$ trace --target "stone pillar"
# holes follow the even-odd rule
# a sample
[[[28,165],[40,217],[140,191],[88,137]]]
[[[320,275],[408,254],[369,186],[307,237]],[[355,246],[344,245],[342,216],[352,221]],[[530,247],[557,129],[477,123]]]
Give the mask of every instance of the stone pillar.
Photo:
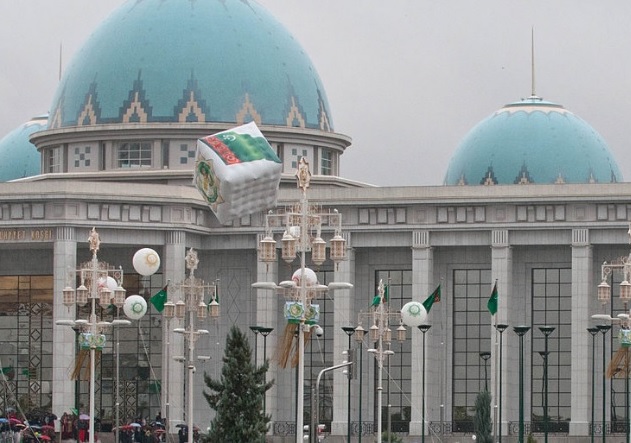
[[[589,294],[596,289],[593,286],[593,260],[592,249],[589,239],[589,230],[584,228],[572,230],[572,325],[571,356],[582,356],[586,358],[572,358],[571,367],[571,408],[570,435],[589,435],[589,423],[591,419],[591,386],[589,377],[590,371],[590,346],[591,336],[586,330],[590,325]]]
[[[349,337],[341,328],[349,326],[356,327],[356,314],[354,310],[354,289],[347,290],[337,290],[332,293],[334,304],[334,356],[333,363],[337,364],[345,360],[342,353],[347,350]],[[334,391],[333,408],[333,417],[331,427],[332,434],[348,436],[348,390],[349,386],[347,374],[342,370],[334,370],[333,375]],[[334,282],[355,283],[355,258],[353,249],[348,246],[347,251],[348,260],[338,263],[334,276]],[[357,416],[355,412],[357,405],[357,395],[358,383],[351,382],[351,421]],[[350,233],[343,233],[347,246],[351,244]],[[351,336],[351,346],[355,348],[353,339]],[[348,368],[349,372],[353,368]]]
[[[52,383],[53,387],[52,412],[59,417],[64,413],[75,407],[75,381],[70,378],[75,359],[76,332],[68,326],[58,325],[54,322],[60,320],[75,320],[75,307],[66,307],[63,303],[63,290],[67,285],[76,290],[76,270],[77,264],[76,255],[77,245],[75,233],[75,229],[71,227],[58,227],[55,236],[53,258],[53,272],[54,276],[53,291],[53,343],[54,349],[52,354],[53,360]],[[87,242],[87,229],[85,238]]]
[[[436,387],[440,385],[440,372],[439,367],[428,362],[445,358],[443,349],[433,345],[433,333],[432,329],[425,333],[425,351],[423,347],[423,333],[416,327],[408,331],[412,343],[411,370],[411,410],[410,435],[421,435],[423,431],[423,421],[422,417],[423,405],[423,396],[425,405],[425,435],[428,434],[429,417],[436,409],[439,415],[440,405],[428,401],[430,390],[436,391]],[[433,260],[433,251],[430,245],[430,231],[413,231],[412,254],[412,292],[414,300],[423,302],[428,295],[432,293],[438,284],[433,278],[434,265]],[[425,359],[425,385],[423,389],[423,351]],[[431,313],[427,320],[427,324],[433,324]],[[436,395],[433,391],[431,395]]]
[[[516,294],[513,285],[513,269],[512,250],[510,246],[508,230],[501,229],[492,231],[491,236],[491,246],[492,250],[491,265],[492,280],[488,296],[490,297],[493,285],[497,282],[498,300],[498,311],[492,318],[491,333],[490,387],[492,399],[491,410],[493,423],[497,423],[499,419],[499,409],[502,413],[501,423],[498,423],[494,434],[508,435],[507,422],[518,420],[519,408],[517,401],[505,402],[509,391],[509,385],[514,389],[510,391],[516,394],[510,398],[518,398],[519,375],[517,369],[519,355],[515,352],[507,353],[508,349],[518,349],[517,337],[512,331],[511,327],[520,324],[530,324],[527,315],[523,312],[517,317],[509,318],[511,300]],[[500,352],[499,345],[500,337],[494,326],[497,324],[507,324],[511,325],[504,333],[502,339],[502,397],[499,396],[499,362]],[[513,340],[511,348],[508,346],[509,338]],[[512,308],[519,310],[519,306]],[[526,394],[523,400],[526,401]]]
[[[183,334],[177,334],[173,332],[174,328],[186,328],[184,321],[174,318],[170,320],[164,319],[164,323],[162,339],[162,373],[163,387],[167,388],[162,390],[162,403],[164,408],[163,415],[168,421],[168,426],[171,433],[176,432],[175,425],[185,420],[185,412],[184,383],[187,378],[185,364],[173,360],[175,356],[187,356]],[[170,231],[165,234],[164,256],[162,262],[164,273],[165,285],[169,280],[168,300],[175,303],[178,299],[179,295],[172,289],[172,285],[182,281],[185,277],[186,234],[181,231]]]

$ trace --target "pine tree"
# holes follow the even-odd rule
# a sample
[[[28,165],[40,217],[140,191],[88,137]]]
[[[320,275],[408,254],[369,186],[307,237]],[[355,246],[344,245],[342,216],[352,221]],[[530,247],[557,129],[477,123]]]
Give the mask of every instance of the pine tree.
[[[492,427],[491,418],[491,394],[486,390],[479,392],[476,398],[475,409],[474,427],[478,443],[493,443],[491,432]]]
[[[263,413],[263,400],[265,393],[273,385],[273,381],[264,382],[268,367],[268,361],[258,368],[252,361],[252,352],[247,338],[237,326],[233,326],[228,335],[220,380],[215,380],[204,373],[205,383],[210,392],[203,392],[210,407],[216,411],[216,415],[212,422],[208,436],[208,441],[213,442],[248,443],[264,442],[271,415]]]

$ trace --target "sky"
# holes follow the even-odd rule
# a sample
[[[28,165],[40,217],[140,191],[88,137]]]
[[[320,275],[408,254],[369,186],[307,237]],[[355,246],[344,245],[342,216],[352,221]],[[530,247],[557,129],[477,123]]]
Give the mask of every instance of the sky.
[[[531,34],[534,29],[536,95],[562,105],[589,123],[606,140],[627,182],[631,180],[631,153],[628,126],[631,121],[631,2],[614,0],[358,0],[259,0],[299,41],[317,69],[327,93],[335,131],[350,136],[354,142],[341,157],[340,173],[345,178],[383,186],[441,185],[450,159],[469,130],[503,105],[530,96],[532,88]],[[94,29],[122,0],[86,0],[0,0],[0,138],[34,116],[48,112],[59,78],[60,52],[62,69]]]

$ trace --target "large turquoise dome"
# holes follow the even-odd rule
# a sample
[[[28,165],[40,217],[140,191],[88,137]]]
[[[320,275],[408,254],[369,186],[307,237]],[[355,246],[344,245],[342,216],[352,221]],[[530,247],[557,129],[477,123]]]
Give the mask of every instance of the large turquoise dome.
[[[129,0],[107,18],[94,32],[68,66],[53,99],[49,128],[121,123],[210,122],[240,123],[254,121],[262,125],[309,128],[332,131],[332,123],[326,94],[314,66],[299,44],[285,28],[260,5],[250,0]]]
[[[538,183],[542,184],[557,183],[607,183],[623,181],[619,168],[603,138],[586,122],[560,105],[532,96],[519,102],[508,104],[481,122],[468,133],[451,159],[444,181],[445,185],[515,184]]]
[[[30,135],[47,127],[47,115],[42,115],[34,118],[18,127],[9,133],[0,140],[0,182],[4,182],[8,181],[32,176],[40,174],[41,164],[41,157],[36,147],[29,140]]]

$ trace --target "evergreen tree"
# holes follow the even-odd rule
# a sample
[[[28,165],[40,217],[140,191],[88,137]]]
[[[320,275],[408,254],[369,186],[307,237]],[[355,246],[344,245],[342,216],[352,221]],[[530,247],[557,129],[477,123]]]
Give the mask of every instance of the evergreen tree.
[[[252,361],[252,352],[247,338],[237,326],[233,326],[228,335],[220,380],[215,380],[204,373],[205,383],[210,392],[203,392],[210,407],[216,411],[216,415],[212,422],[208,436],[209,442],[252,443],[264,442],[271,415],[263,414],[263,401],[265,393],[273,385],[273,381],[264,382],[268,367],[268,361],[258,368]]]
[[[475,409],[474,428],[478,443],[493,443],[491,432],[492,427],[491,416],[491,395],[486,389],[478,394],[476,398]]]

